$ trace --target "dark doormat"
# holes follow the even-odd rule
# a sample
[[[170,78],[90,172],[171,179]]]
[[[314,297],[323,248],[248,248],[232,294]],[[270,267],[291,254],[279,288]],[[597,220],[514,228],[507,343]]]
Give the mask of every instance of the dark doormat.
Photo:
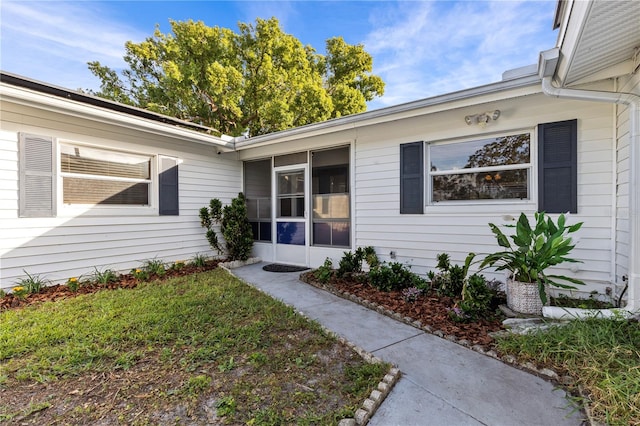
[[[310,269],[310,268],[302,266],[289,265],[273,263],[273,264],[264,265],[263,270],[270,272],[301,272]]]

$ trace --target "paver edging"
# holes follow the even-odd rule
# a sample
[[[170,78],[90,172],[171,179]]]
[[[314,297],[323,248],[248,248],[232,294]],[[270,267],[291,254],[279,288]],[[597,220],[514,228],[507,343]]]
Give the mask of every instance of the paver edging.
[[[354,418],[350,418],[342,419],[338,424],[339,426],[362,425],[366,425],[380,405],[388,395],[401,376],[401,372],[397,367],[392,365],[387,373],[361,405],[361,407],[356,410]],[[384,361],[329,329],[320,324],[322,330],[329,335],[334,337],[342,344],[350,348],[368,363],[373,364],[383,363]],[[225,263],[220,263],[219,267],[246,284],[271,297],[268,293],[232,273],[231,268],[235,268],[243,265],[235,266],[229,265],[230,261]],[[294,309],[296,313],[312,321],[314,320],[309,317],[302,311],[296,310],[294,306],[281,302]],[[253,258],[246,261],[247,265],[260,262],[260,258]]]
[[[416,321],[408,317],[403,317],[399,314],[387,309],[368,300],[354,295],[346,291],[341,291],[321,283],[305,279],[305,274],[301,274],[300,279],[302,282],[363,306],[376,311],[381,314],[406,324],[430,334],[434,335],[465,347],[481,354],[495,359],[510,365],[516,368],[526,371],[544,379],[563,385],[570,385],[576,381],[570,376],[561,376],[556,372],[548,368],[541,368],[530,362],[522,363],[518,362],[517,358],[511,355],[500,356],[494,349],[484,347],[481,345],[471,345],[469,341],[465,339],[459,339],[455,336],[447,334],[428,325],[422,325],[420,321]],[[589,426],[601,426],[594,421],[588,408],[588,404],[580,404],[586,416]],[[579,396],[588,401],[588,399],[581,390]]]

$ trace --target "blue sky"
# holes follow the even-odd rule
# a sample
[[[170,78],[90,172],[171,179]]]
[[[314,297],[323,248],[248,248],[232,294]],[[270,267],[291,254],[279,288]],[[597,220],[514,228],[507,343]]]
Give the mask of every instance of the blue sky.
[[[505,70],[536,63],[538,52],[555,46],[557,32],[551,29],[556,0],[520,1],[321,1],[56,1],[3,0],[0,4],[0,66],[2,70],[71,89],[98,89],[99,81],[87,69],[86,62],[96,60],[117,70],[123,67],[124,42],[129,41],[139,42],[152,35],[157,23],[165,34],[170,31],[169,20],[200,20],[210,26],[225,27],[237,31],[237,22],[253,23],[256,18],[277,17],[283,30],[323,53],[325,39],[340,35],[350,44],[362,43],[374,59],[374,72],[386,82],[385,96],[370,103],[369,110],[499,81]]]

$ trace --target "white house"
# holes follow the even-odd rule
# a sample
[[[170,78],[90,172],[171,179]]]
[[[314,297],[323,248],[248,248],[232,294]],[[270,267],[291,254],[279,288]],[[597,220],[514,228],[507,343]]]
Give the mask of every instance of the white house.
[[[99,268],[127,269],[155,257],[170,261],[208,250],[196,213],[212,197],[227,201],[241,191],[245,192],[256,241],[255,254],[268,261],[317,266],[328,257],[337,261],[346,250],[373,245],[381,258],[410,264],[414,272],[423,273],[435,267],[437,253],[447,252],[458,262],[470,252],[487,253],[498,249],[487,223],[501,224],[505,215],[570,212],[570,222],[584,221],[573,256],[584,261],[563,272],[588,282],[585,290],[617,297],[623,293],[629,307],[640,308],[640,126],[638,54],[640,43],[640,2],[559,1],[554,25],[560,28],[557,46],[540,54],[540,64],[506,72],[500,82],[248,139],[216,138],[176,120],[5,74],[0,85],[2,117],[0,140],[0,228],[0,285],[9,288],[24,270],[60,280]],[[47,190],[29,184],[30,173],[41,179],[41,170],[28,171],[30,154],[36,167],[44,166]],[[103,171],[114,164],[116,177]]]

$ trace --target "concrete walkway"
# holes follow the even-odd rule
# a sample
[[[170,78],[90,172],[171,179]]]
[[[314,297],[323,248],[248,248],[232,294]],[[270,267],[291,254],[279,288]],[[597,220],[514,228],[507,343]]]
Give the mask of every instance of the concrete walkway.
[[[436,425],[540,425],[545,426],[578,425],[582,423],[582,412],[573,409],[563,390],[540,378],[507,365],[499,361],[392,319],[366,308],[299,281],[299,273],[275,273],[263,271],[264,262],[233,269],[235,275],[275,298],[285,302],[339,335],[376,356],[397,366],[404,374],[370,421],[368,425]]]

